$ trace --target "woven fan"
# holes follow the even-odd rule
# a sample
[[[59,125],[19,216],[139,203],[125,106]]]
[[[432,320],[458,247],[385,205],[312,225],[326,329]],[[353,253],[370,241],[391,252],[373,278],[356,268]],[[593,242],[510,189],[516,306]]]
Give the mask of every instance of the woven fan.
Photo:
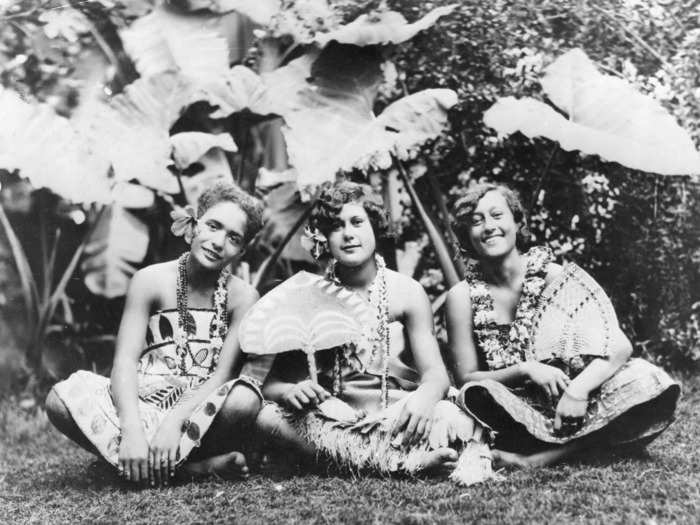
[[[319,276],[302,271],[270,291],[253,306],[242,320],[239,330],[239,339],[242,350],[247,353],[260,354],[274,354],[294,350],[303,350],[307,356],[310,378],[317,383],[317,374],[314,352],[358,341],[368,320],[369,310],[364,302],[355,294]]]
[[[612,336],[617,329],[618,323],[613,306],[604,291],[592,277],[575,264],[569,263],[564,266],[562,273],[543,291],[539,309],[534,318],[531,341],[535,359],[539,361],[556,357],[569,359],[582,355],[608,356]]]

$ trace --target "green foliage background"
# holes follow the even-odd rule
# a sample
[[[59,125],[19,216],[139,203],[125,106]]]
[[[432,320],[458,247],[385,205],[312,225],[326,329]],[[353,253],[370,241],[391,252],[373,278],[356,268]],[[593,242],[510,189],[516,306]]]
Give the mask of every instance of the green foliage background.
[[[620,2],[498,1],[490,3],[466,0],[454,15],[441,21],[436,28],[417,37],[396,56],[404,87],[409,93],[435,84],[457,90],[461,104],[452,115],[452,128],[443,141],[426,149],[425,158],[438,177],[440,186],[451,204],[477,179],[503,182],[519,190],[526,204],[531,203],[530,227],[534,243],[547,243],[562,260],[573,260],[591,272],[611,295],[623,327],[643,355],[683,367],[695,367],[700,361],[700,189],[697,178],[655,176],[563,151],[548,140],[528,140],[519,134],[500,142],[482,122],[482,114],[499,96],[539,96],[538,72],[558,55],[574,47],[581,47],[606,73],[619,72],[643,91],[656,96],[692,135],[697,145],[700,141],[700,17],[697,2]],[[428,6],[418,1],[395,1],[392,7],[414,17]],[[430,278],[432,265],[426,261],[423,280],[438,293],[441,284]],[[418,187],[428,196],[428,181],[418,180]],[[405,236],[416,234],[410,227]]]

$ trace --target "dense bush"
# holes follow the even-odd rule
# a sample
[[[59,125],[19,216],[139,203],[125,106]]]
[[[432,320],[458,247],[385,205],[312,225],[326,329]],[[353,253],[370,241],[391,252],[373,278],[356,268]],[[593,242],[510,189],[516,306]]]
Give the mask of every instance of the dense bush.
[[[583,48],[603,72],[624,77],[642,91],[657,97],[700,144],[700,22],[691,0],[664,2],[645,0],[586,2],[540,0],[532,2],[463,0],[453,13],[440,19],[438,25],[417,35],[410,43],[382,48],[396,66],[383,68],[384,79],[375,108],[376,113],[401,96],[437,86],[454,89],[460,103],[450,111],[449,131],[406,165],[436,224],[449,220],[444,214],[474,181],[489,180],[506,183],[519,190],[529,211],[533,243],[547,243],[561,260],[573,260],[588,269],[610,293],[623,326],[641,354],[682,368],[700,365],[700,187],[696,178],[655,176],[560,149],[556,143],[543,139],[531,140],[517,134],[503,140],[483,124],[483,113],[502,95],[543,97],[539,81],[543,69],[561,54],[575,47]],[[59,114],[67,115],[80,110],[82,101],[96,98],[95,87],[102,82],[105,93],[117,92],[136,77],[134,66],[124,52],[118,31],[153,8],[149,0],[108,2],[73,2],[73,16],[43,15],[40,1],[21,1],[4,12],[9,23],[0,28],[0,80],[28,99],[49,102]],[[247,190],[254,187],[258,168],[268,153],[256,116],[215,122],[196,104],[175,123],[169,134],[183,131],[230,132],[244,153],[227,156],[233,172]],[[67,288],[73,306],[71,315],[53,321],[63,323],[65,336],[74,340],[83,360],[109,362],[90,355],[86,337],[98,342],[116,330],[120,301],[91,294],[80,279],[74,279]],[[71,223],[77,209],[60,203],[38,214],[35,194],[13,199],[12,192],[22,192],[14,174],[1,172],[3,205],[15,219],[14,223],[46,221],[64,225],[62,244],[76,246],[86,227]],[[400,248],[406,240],[417,240],[423,247],[416,274],[439,306],[447,284],[408,197],[401,195],[405,206],[398,222]],[[149,208],[133,211],[133,217],[148,225],[149,246],[143,264],[173,256],[176,249],[166,230],[169,205],[160,194]],[[386,4],[412,21],[448,1],[421,2],[417,0],[348,2],[330,2],[347,22],[361,12]],[[0,335],[19,325],[17,311],[21,299],[15,277],[0,279]],[[282,222],[294,222],[302,208],[294,187],[276,194],[281,204],[276,217]],[[287,35],[275,43],[280,47],[274,68],[303,53],[308,46],[293,46]],[[280,235],[275,229],[250,255],[254,266],[264,260]],[[291,10],[282,24],[291,24],[306,36],[320,20],[308,25]],[[260,42],[240,61],[257,65],[270,41]],[[298,11],[323,2],[285,2]],[[38,237],[32,228],[19,229],[23,241]],[[58,254],[57,268],[70,259],[70,249]],[[0,265],[10,266],[9,252],[0,251]],[[36,252],[28,256],[38,264],[46,255]]]
[[[452,204],[474,180],[491,180],[506,183],[519,190],[531,211],[530,224],[534,243],[547,243],[562,260],[572,260],[590,270],[612,297],[623,326],[641,354],[683,367],[700,365],[700,334],[698,330],[700,307],[700,186],[697,179],[685,177],[663,177],[629,170],[618,165],[562,151],[555,143],[516,135],[501,141],[483,124],[482,116],[498,96],[539,96],[539,72],[561,52],[581,46],[606,73],[618,73],[661,100],[700,144],[698,33],[699,18],[681,2],[597,2],[593,5],[570,2],[492,2],[464,1],[460,9],[437,29],[416,38],[396,59],[406,90],[413,91],[436,84],[457,90],[461,104],[453,113],[450,135],[426,150],[425,158]],[[414,16],[425,7],[423,2],[399,2],[393,5]],[[428,195],[428,181],[419,180],[418,186]],[[425,282],[434,284],[428,263]],[[407,228],[404,235],[417,236],[416,228]]]

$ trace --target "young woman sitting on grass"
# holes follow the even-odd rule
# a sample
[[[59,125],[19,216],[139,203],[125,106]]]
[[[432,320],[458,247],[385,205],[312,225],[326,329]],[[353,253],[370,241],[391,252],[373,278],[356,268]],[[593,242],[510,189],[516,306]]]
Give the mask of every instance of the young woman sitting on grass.
[[[232,184],[220,183],[204,191],[199,199],[197,217],[183,213],[173,224],[173,233],[184,236],[192,248],[178,259],[149,266],[138,271],[131,281],[118,334],[111,379],[85,371],[78,371],[50,391],[45,404],[49,418],[58,429],[84,448],[102,457],[117,468],[123,478],[135,483],[166,484],[179,468],[190,474],[217,473],[221,475],[244,474],[248,471],[244,456],[232,447],[254,421],[261,405],[260,379],[242,375],[231,380],[241,363],[236,325],[259,296],[254,288],[231,274],[229,268],[243,253],[247,243],[261,228],[262,204]]]
[[[501,185],[482,184],[475,187],[457,203],[457,223],[462,232],[462,244],[474,261],[466,280],[453,287],[448,293],[447,308],[448,331],[455,378],[461,389],[457,402],[478,420],[497,432],[494,461],[519,467],[543,466],[556,462],[577,451],[623,444],[644,445],[660,434],[672,421],[680,388],[664,371],[641,359],[630,359],[632,346],[619,327],[610,301],[597,283],[574,264],[554,265],[551,251],[536,246],[525,252],[521,251],[526,232],[526,219],[521,203],[513,191]]]
[[[318,385],[310,379],[303,352],[290,352],[278,356],[263,390],[266,398],[274,401],[263,408],[258,418],[259,428],[279,445],[294,448],[309,455],[320,455],[354,471],[396,472],[415,473],[428,470],[452,472],[458,459],[458,452],[468,440],[475,439],[473,421],[444,399],[450,384],[434,333],[433,316],[428,298],[420,284],[411,278],[388,269],[377,251],[377,240],[386,235],[387,224],[381,199],[368,185],[342,182],[324,189],[310,218],[310,226],[316,240],[333,258],[325,277],[361,298],[370,310],[370,320],[359,343],[316,353]],[[352,424],[336,421],[317,407],[333,396],[355,409],[357,420]],[[485,468],[490,472],[490,457]]]

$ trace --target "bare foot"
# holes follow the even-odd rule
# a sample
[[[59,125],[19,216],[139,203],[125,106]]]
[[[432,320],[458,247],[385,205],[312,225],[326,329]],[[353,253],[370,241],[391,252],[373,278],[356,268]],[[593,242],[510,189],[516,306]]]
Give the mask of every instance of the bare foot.
[[[427,452],[421,465],[420,471],[426,474],[442,476],[448,475],[454,470],[458,458],[458,454],[454,449],[445,447]]]
[[[571,443],[566,445],[556,447],[533,454],[528,456],[499,450],[493,450],[492,453],[494,464],[494,468],[509,468],[526,469],[539,468],[549,466],[561,461],[580,448],[577,443]]]
[[[492,453],[487,443],[470,440],[466,445],[459,457],[456,467],[449,478],[461,486],[469,486],[490,480],[497,481],[504,479],[500,475],[494,472]]]
[[[492,452],[492,462],[494,470],[498,470],[502,468],[507,469],[525,469],[533,467],[529,462],[527,456],[495,449]]]
[[[186,463],[183,468],[186,473],[196,476],[200,476],[215,475],[225,479],[246,479],[249,475],[249,471],[245,457],[241,452],[232,452],[212,457],[201,461]]]

